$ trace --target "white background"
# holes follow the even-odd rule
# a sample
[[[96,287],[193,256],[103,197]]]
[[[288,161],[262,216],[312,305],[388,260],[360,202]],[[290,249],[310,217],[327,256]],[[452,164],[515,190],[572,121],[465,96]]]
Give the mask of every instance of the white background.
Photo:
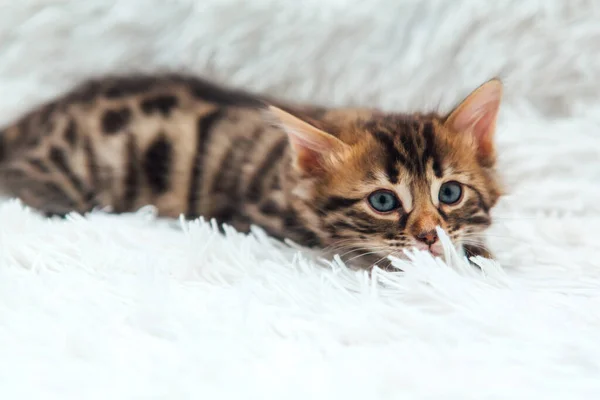
[[[343,268],[325,269],[269,242],[266,238],[233,234],[226,238],[213,233],[208,225],[193,225],[183,230],[153,220],[148,214],[113,217],[97,215],[88,220],[46,221],[14,202],[0,205],[0,397],[8,399],[256,398],[549,399],[592,399],[600,396],[600,7],[596,0],[496,1],[323,0],[283,1],[208,0],[198,1],[124,0],[21,1],[0,1],[0,124],[10,123],[19,114],[88,77],[109,72],[187,70],[226,83],[297,100],[334,105],[372,105],[392,110],[446,109],[486,79],[499,75],[507,84],[497,135],[501,167],[510,193],[497,208],[490,241],[501,265],[484,264],[484,274],[473,272],[457,261],[446,267],[423,255],[404,267],[406,274],[381,274],[387,288]]]

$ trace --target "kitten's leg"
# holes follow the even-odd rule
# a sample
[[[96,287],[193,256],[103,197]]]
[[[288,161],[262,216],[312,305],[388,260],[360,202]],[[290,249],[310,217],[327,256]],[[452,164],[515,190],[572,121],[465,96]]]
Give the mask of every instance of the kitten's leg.
[[[86,185],[74,176],[67,177],[63,174],[56,171],[47,163],[42,160],[33,160],[25,158],[2,166],[0,170],[0,188],[3,195],[18,198],[27,206],[37,209],[50,216],[56,215],[63,216],[71,212],[86,213],[95,207],[94,194]]]
[[[465,244],[463,247],[466,255],[469,260],[473,257],[479,256],[490,259],[494,259],[494,257],[490,250],[483,244],[479,245],[475,245]]]

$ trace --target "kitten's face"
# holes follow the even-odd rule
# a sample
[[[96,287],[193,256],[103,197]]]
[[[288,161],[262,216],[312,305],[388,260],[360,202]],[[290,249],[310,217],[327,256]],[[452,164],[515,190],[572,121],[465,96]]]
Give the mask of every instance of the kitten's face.
[[[489,211],[498,198],[499,188],[491,170],[479,164],[473,144],[466,135],[455,134],[434,119],[406,119],[402,117],[376,117],[356,127],[356,135],[361,138],[320,176],[305,183],[308,203],[319,217],[321,229],[327,233],[328,245],[340,243],[340,250],[354,248],[350,258],[372,251],[380,257],[412,247],[430,251],[435,255],[442,255],[442,247],[436,232],[436,226],[440,226],[456,245],[479,239],[477,234],[490,225]]]
[[[491,223],[490,210],[495,204],[501,191],[493,169],[495,158],[491,138],[497,105],[486,114],[485,106],[490,107],[490,97],[497,95],[497,85],[482,91],[473,93],[450,117],[371,114],[338,116],[336,126],[329,129],[328,136],[336,138],[328,143],[299,143],[307,147],[329,148],[326,153],[299,152],[298,167],[304,172],[294,192],[303,204],[304,216],[317,226],[324,243],[331,252],[341,255],[347,261],[387,264],[386,257],[391,254],[403,256],[402,250],[412,248],[429,251],[435,255],[443,255],[443,249],[435,228],[441,227],[457,247],[466,244],[481,245],[481,234]]]

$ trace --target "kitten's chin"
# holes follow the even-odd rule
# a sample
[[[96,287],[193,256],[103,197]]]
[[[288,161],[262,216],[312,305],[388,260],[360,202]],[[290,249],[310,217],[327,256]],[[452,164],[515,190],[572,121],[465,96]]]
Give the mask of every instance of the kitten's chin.
[[[398,271],[398,268],[394,267],[389,257],[391,256],[396,259],[409,261],[411,258],[404,250],[411,252],[415,250],[429,252],[434,257],[445,259],[445,255],[443,246],[440,241],[430,247],[420,243],[416,243],[411,247],[407,247],[393,253],[380,253],[366,254],[359,257],[354,256],[342,257],[344,262],[349,268],[356,269],[371,269],[375,266],[385,270]],[[328,258],[333,255],[329,253]]]

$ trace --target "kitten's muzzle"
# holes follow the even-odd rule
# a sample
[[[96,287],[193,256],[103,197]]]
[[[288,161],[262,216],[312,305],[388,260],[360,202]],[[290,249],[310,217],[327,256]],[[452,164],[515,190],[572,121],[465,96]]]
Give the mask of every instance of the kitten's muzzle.
[[[420,250],[425,250],[430,252],[435,255],[439,255],[444,252],[437,233],[436,226],[440,225],[441,221],[435,213],[430,212],[414,216],[416,217],[411,226],[411,231],[416,248]]]

